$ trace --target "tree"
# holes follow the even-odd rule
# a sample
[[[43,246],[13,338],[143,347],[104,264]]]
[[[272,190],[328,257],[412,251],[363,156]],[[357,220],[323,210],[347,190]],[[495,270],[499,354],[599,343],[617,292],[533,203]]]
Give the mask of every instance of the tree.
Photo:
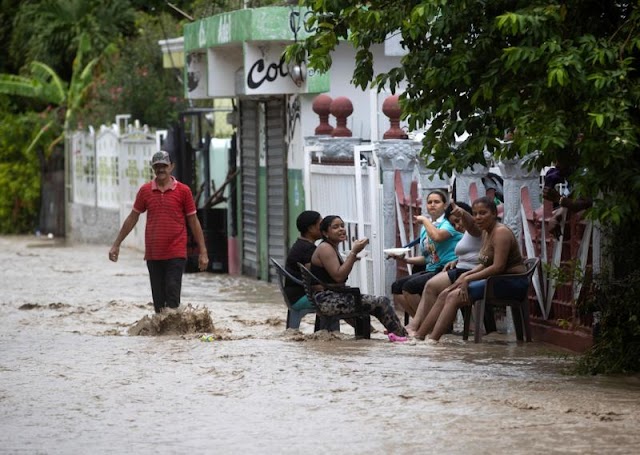
[[[111,55],[115,43],[125,48],[126,39],[136,32],[133,12],[130,0],[33,0],[27,1],[1,0],[0,33],[10,44],[0,58],[0,94],[2,118],[0,132],[0,152],[2,156],[0,170],[0,185],[7,189],[0,198],[0,232],[24,232],[34,226],[40,183],[36,178],[56,148],[61,149],[64,134],[75,125],[79,110],[87,100],[96,82],[101,57]]]
[[[59,132],[55,128],[43,129],[44,125],[48,122],[50,113],[13,113],[7,98],[0,98],[0,184],[4,190],[0,194],[0,233],[21,233],[30,231],[35,227],[39,206],[41,182],[39,157],[37,153],[27,149],[26,145],[33,142],[38,134],[43,142],[51,142]]]
[[[235,10],[246,8],[256,8],[277,5],[281,5],[292,2],[285,0],[194,0],[191,4],[194,11],[194,16],[200,18]]]
[[[14,18],[20,6],[21,0],[0,0],[0,42],[7,43],[10,41],[13,29]],[[17,72],[18,68],[13,67],[9,61],[8,56],[6,52],[2,52],[0,55],[0,72]]]
[[[38,142],[44,133],[60,118],[62,119],[62,133],[50,143],[46,150],[50,152],[56,144],[63,140],[65,134],[69,129],[75,119],[75,115],[84,102],[93,81],[93,71],[101,57],[94,58],[85,64],[85,56],[89,51],[91,46],[87,35],[82,35],[79,40],[79,44],[76,55],[73,61],[71,81],[67,83],[49,66],[41,62],[31,62],[31,76],[22,76],[10,74],[0,74],[0,94],[24,97],[34,99],[50,105],[55,105],[60,111],[60,115],[48,122],[40,131],[26,151],[30,151]],[[105,53],[110,52],[109,48]]]
[[[129,0],[38,0],[21,3],[15,18],[9,49],[9,55],[15,68],[27,67],[33,61],[39,61],[49,66],[65,80],[70,80],[72,63],[78,50],[81,36],[85,36],[90,42],[88,59],[98,56],[111,44],[134,34],[134,11]]]
[[[601,330],[593,349],[580,359],[581,372],[600,373],[639,371],[640,339],[640,274],[636,273],[640,242],[636,228],[640,219],[640,71],[640,4],[631,1],[605,2],[593,0],[411,0],[401,1],[375,0],[359,3],[346,0],[302,0],[312,10],[306,26],[316,33],[287,49],[287,59],[301,61],[308,58],[309,66],[324,72],[331,67],[331,54],[340,40],[346,40],[357,49],[352,82],[360,87],[388,87],[393,91],[402,88],[401,107],[411,129],[428,126],[421,151],[430,167],[442,173],[456,172],[476,163],[485,164],[484,151],[492,152],[496,158],[525,158],[527,165],[539,169],[561,157],[571,159],[578,170],[570,177],[578,194],[592,197],[595,203],[590,215],[601,220],[608,232],[609,273],[602,273],[583,311],[601,311]],[[370,46],[398,33],[406,52],[398,67],[374,76]],[[500,140],[508,130],[513,134],[513,143],[506,148]],[[470,135],[456,148],[456,137],[466,132]]]
[[[364,89],[369,85],[397,90],[400,84],[407,84],[400,100],[404,115],[412,129],[430,125],[423,142],[423,155],[430,158],[431,167],[441,172],[459,171],[475,163],[484,163],[483,150],[488,150],[498,158],[528,157],[528,165],[538,168],[551,164],[560,154],[571,153],[579,170],[572,178],[577,193],[594,198],[593,216],[609,221],[640,219],[640,158],[638,153],[640,84],[637,59],[640,52],[640,7],[636,2],[525,0],[470,1],[466,0],[410,0],[399,2],[380,0],[357,3],[345,0],[304,0],[312,12],[307,25],[317,31],[304,42],[288,48],[288,58],[300,60],[308,56],[309,66],[325,72],[331,65],[331,53],[340,40],[348,40],[357,50],[353,83]],[[373,75],[371,45],[382,42],[391,34],[399,34],[407,52],[398,67],[381,74]],[[513,144],[507,148],[499,141],[507,130],[513,131]],[[470,135],[459,148],[454,147],[456,136],[466,132]]]
[[[116,114],[130,114],[132,118],[150,126],[160,128],[165,127],[177,119],[178,113],[186,108],[181,69],[163,69],[162,55],[157,41],[179,36],[181,28],[178,22],[166,14],[154,16],[138,12],[136,22],[138,35],[128,40],[124,46],[101,65],[101,73],[94,81],[90,95],[91,102],[86,104],[79,117],[84,125],[111,124]]]
[[[85,64],[85,56],[91,47],[87,35],[81,35],[79,42],[77,53],[73,61],[71,81],[67,84],[50,66],[40,62],[31,62],[31,77],[8,74],[0,74],[0,94],[30,98],[56,106],[52,113],[50,107],[43,111],[41,117],[50,119],[44,125],[33,122],[33,112],[7,116],[6,121],[8,125],[12,123],[21,126],[28,122],[40,126],[36,133],[32,130],[28,130],[30,135],[16,134],[10,136],[12,155],[20,154],[25,159],[10,161],[0,169],[0,182],[9,182],[15,194],[14,207],[10,219],[16,221],[19,217],[18,212],[23,216],[31,214],[39,194],[32,191],[40,186],[33,184],[32,177],[38,173],[57,145],[61,143],[73,123],[75,115],[84,102],[93,81],[93,70],[99,61],[99,56]],[[9,229],[23,229],[26,225],[17,222],[9,225]],[[65,146],[65,175],[68,175],[68,150]],[[8,210],[0,199],[0,214]],[[0,131],[0,139],[7,140],[7,131]],[[29,136],[31,140],[29,146],[25,141]],[[42,166],[36,166],[39,158]],[[52,131],[57,131],[56,136],[51,135]],[[33,153],[38,146],[38,153]],[[0,225],[0,230],[7,227]],[[47,144],[43,152],[43,144]]]

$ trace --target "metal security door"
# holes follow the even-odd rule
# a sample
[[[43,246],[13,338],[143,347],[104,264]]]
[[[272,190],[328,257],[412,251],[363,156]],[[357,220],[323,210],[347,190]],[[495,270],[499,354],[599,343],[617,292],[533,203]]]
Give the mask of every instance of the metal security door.
[[[284,125],[286,125],[285,114],[285,98],[271,98],[266,104],[266,143],[267,185],[267,212],[268,222],[266,228],[268,228],[268,256],[274,258],[281,264],[285,263],[287,239],[287,229],[288,223],[287,212],[286,150]],[[274,270],[269,277],[270,282],[278,278]],[[262,262],[267,265],[265,272],[269,270],[267,257],[267,262]]]
[[[241,224],[242,246],[242,274],[257,278],[259,269],[258,252],[258,140],[259,136],[258,129],[258,102],[253,100],[240,100],[239,107],[240,116],[239,141],[241,164],[242,220]]]
[[[244,99],[240,101],[240,144],[242,175],[242,229],[243,259],[242,264],[243,274],[265,280],[275,279],[276,275],[270,275],[269,256],[284,263],[286,253],[288,220],[287,213],[286,150],[284,135],[285,115],[285,97],[272,97],[265,100]]]

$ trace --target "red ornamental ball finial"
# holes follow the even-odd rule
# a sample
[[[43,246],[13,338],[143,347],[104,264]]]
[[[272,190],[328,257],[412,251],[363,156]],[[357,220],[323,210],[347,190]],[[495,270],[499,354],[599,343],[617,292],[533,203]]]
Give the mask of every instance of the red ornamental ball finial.
[[[331,102],[330,108],[331,114],[336,117],[336,126],[333,131],[332,136],[335,137],[352,137],[352,132],[346,127],[347,117],[353,113],[353,106],[351,101],[346,97],[342,96],[335,99]]]
[[[319,117],[320,123],[315,129],[315,135],[331,135],[333,131],[333,126],[329,122],[330,107],[332,102],[332,98],[325,94],[319,94],[314,100],[312,104],[312,109]]]
[[[382,112],[390,119],[390,127],[383,135],[383,139],[407,139],[408,135],[400,127],[400,119],[402,112],[399,102],[399,95],[391,95],[384,100],[382,107]]]

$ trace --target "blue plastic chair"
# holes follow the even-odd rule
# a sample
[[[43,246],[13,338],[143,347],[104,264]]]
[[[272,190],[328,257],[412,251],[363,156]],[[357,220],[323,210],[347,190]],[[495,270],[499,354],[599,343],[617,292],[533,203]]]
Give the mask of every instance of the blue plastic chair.
[[[540,263],[540,258],[530,258],[523,261],[527,271],[517,274],[496,275],[487,278],[484,295],[483,298],[473,302],[474,321],[475,325],[474,340],[477,343],[481,342],[482,336],[482,327],[484,310],[486,305],[497,306],[509,306],[511,309],[516,335],[518,341],[532,341],[529,313],[529,307],[528,292],[523,292],[521,296],[498,297],[495,289],[507,280],[512,280],[527,277],[530,286],[533,275]],[[471,310],[464,312],[464,320],[463,339],[467,340],[469,335]]]

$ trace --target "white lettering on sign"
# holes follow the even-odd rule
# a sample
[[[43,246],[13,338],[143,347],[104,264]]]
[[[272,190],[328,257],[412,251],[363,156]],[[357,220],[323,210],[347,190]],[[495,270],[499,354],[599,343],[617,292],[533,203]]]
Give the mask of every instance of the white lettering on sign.
[[[198,43],[200,48],[204,48],[206,44],[206,33],[204,28],[204,24],[202,21],[200,24],[198,36]]]
[[[225,43],[231,41],[231,30],[230,15],[223,15],[220,20],[217,39],[218,43]]]

